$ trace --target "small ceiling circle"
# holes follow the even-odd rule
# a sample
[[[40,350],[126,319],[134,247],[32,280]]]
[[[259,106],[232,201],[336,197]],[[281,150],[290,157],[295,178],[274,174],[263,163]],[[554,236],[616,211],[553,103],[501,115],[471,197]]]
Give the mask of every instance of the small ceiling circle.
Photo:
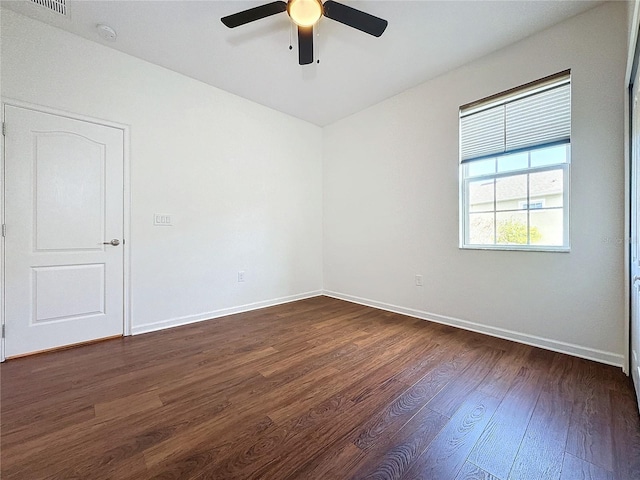
[[[96,26],[99,36],[105,40],[112,42],[116,42],[117,34],[113,28],[105,24],[98,24]]]

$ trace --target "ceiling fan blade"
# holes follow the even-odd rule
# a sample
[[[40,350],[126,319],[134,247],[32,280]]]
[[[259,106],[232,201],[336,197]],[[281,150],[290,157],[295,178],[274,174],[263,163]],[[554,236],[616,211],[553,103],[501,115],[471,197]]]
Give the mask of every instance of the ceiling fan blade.
[[[353,8],[339,3],[332,0],[328,0],[323,4],[324,14],[326,17],[344,24],[379,38],[385,30],[388,24],[386,20],[374,16]]]
[[[223,24],[230,28],[234,28],[278,13],[285,12],[287,8],[287,3],[284,1],[276,1],[240,12],[222,18],[221,20]]]
[[[298,38],[299,60],[299,65],[305,65],[313,63],[314,52],[313,47],[313,26],[309,27],[304,27],[298,26]]]

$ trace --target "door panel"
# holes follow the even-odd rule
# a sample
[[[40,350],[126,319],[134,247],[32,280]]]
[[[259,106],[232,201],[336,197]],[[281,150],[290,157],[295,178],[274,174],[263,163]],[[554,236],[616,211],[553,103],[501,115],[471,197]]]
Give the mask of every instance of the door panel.
[[[7,227],[5,243],[6,353],[7,357],[123,334],[123,246],[106,243],[113,239],[123,240],[123,132],[119,129],[13,106],[5,106],[5,121],[8,129],[5,141],[5,220]]]
[[[106,310],[104,290],[105,280],[105,264],[100,264],[88,265],[36,267],[32,268],[34,300],[35,306],[33,322],[40,323],[70,319],[76,317],[94,315],[104,315]]]
[[[104,206],[104,175],[106,156],[105,145],[68,132],[33,132],[33,140],[35,144],[34,166],[35,176],[34,182],[35,198],[36,251],[51,250],[99,250],[104,235],[105,215]]]

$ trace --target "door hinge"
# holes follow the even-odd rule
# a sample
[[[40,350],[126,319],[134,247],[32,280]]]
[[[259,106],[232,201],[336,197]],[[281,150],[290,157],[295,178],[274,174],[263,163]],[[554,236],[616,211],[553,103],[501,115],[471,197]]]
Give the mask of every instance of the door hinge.
[[[2,122],[2,135],[5,136],[6,136],[6,123],[4,122]]]
[[[2,224],[1,231],[1,233],[2,237],[6,237],[6,224]]]
[[[2,328],[2,335],[1,333],[2,338],[5,338],[5,326],[3,323]]]

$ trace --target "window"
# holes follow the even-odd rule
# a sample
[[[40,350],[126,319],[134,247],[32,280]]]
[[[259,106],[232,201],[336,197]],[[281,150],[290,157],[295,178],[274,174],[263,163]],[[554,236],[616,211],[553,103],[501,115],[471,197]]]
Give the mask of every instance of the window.
[[[569,251],[569,204],[570,132],[571,117],[570,100],[570,72],[564,72],[501,94],[460,108],[460,247],[466,248],[561,251]]]

